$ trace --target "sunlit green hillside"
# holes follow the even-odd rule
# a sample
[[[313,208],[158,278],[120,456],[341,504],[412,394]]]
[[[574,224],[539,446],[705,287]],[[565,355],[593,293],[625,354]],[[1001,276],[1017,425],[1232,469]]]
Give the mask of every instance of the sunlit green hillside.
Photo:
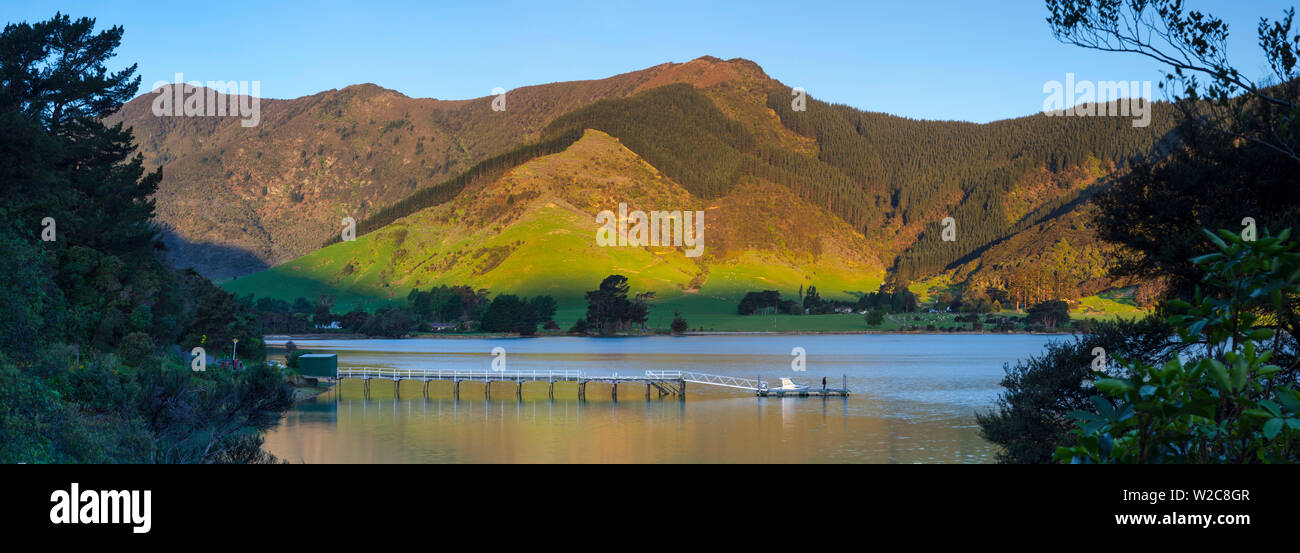
[[[353,241],[335,244],[264,272],[226,282],[225,288],[235,293],[291,299],[325,294],[337,297],[336,312],[360,305],[372,309],[392,301],[403,301],[411,289],[443,284],[466,284],[498,293],[549,294],[561,302],[560,321],[578,317],[583,306],[583,295],[609,274],[625,274],[636,292],[654,291],[657,299],[652,319],[680,311],[697,317],[731,315],[740,296],[751,290],[775,289],[794,296],[800,287],[817,286],[825,298],[850,298],[857,292],[876,290],[883,278],[884,271],[872,245],[837,218],[798,199],[782,187],[757,181],[744,182],[727,195],[707,203],[695,197],[603,132],[591,131],[565,151],[521,165],[497,181],[468,189],[450,202],[421,211]],[[627,203],[630,210],[705,211],[705,251],[701,257],[688,258],[681,247],[601,247],[596,244],[596,214],[603,209],[616,212],[620,203]]]

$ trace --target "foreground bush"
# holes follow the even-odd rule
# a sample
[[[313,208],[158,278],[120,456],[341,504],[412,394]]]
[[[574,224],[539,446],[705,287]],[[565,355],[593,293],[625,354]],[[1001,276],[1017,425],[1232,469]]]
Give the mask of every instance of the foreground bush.
[[[1274,348],[1286,347],[1280,332],[1269,326],[1281,326],[1290,312],[1300,280],[1300,259],[1287,231],[1251,242],[1225,230],[1217,235],[1207,233],[1218,251],[1193,259],[1205,273],[1193,303],[1174,301],[1169,306],[1181,313],[1170,318],[1183,344],[1198,346],[1202,357],[1185,361],[1175,356],[1160,364],[1137,359],[1121,360],[1123,376],[1097,372],[1096,389],[1105,394],[1089,398],[1096,411],[1075,411],[1074,443],[1058,447],[1053,458],[1074,463],[1294,463],[1300,461],[1300,396],[1292,387],[1294,369],[1269,364]]]

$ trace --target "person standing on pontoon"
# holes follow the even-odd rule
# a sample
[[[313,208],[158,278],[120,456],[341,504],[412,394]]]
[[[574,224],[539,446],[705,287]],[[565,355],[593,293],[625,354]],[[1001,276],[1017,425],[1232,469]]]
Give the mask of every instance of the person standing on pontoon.
[[[824,375],[822,383],[823,390],[824,392],[827,388],[827,379]]]

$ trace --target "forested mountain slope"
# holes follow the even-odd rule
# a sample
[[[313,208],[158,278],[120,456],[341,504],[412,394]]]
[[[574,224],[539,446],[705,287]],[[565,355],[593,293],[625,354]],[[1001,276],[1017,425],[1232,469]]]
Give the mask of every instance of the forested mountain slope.
[[[746,178],[722,196],[705,200],[695,195],[604,132],[591,129],[564,151],[526,162],[491,182],[471,184],[453,199],[408,215],[354,241],[337,243],[264,272],[230,281],[225,288],[240,294],[273,294],[284,297],[314,297],[321,293],[340,296],[339,308],[403,299],[411,289],[467,283],[494,291],[552,295],[566,305],[580,302],[583,294],[611,273],[625,274],[638,291],[654,291],[661,300],[691,295],[727,301],[755,287],[798,288],[807,278],[815,278],[831,295],[845,296],[848,291],[873,290],[883,280],[883,265],[864,238],[832,214],[805,203],[779,185]],[[689,258],[681,247],[599,247],[595,240],[595,215],[602,210],[617,211],[621,202],[630,210],[704,211],[706,247],[701,257]]]
[[[746,204],[757,210],[724,226],[711,215],[710,238],[721,241],[703,260],[692,260],[685,283],[666,277],[675,289],[695,289],[720,275],[721,261],[762,251],[815,251],[823,245],[826,233],[842,224],[851,238],[834,249],[872,267],[891,270],[899,282],[913,282],[943,273],[990,282],[993,264],[977,263],[991,251],[1003,260],[1036,257],[1038,242],[1014,239],[1018,234],[1040,232],[1062,217],[1081,229],[1088,223],[1087,198],[1126,170],[1129,158],[1156,150],[1176,120],[1167,105],[1155,104],[1150,127],[1134,128],[1130,118],[1031,116],[985,124],[914,120],[808,99],[805,111],[794,110],[790,88],[770,78],[752,61],[702,58],[599,80],[528,87],[507,93],[507,110],[492,112],[491,97],[462,101],[414,99],[368,84],[299,99],[264,101],[261,126],[245,130],[235,118],[155,118],[148,111],[148,94],[131,102],[121,118],[136,126],[148,163],[164,165],[164,181],[157,196],[160,220],[169,229],[174,264],[193,265],[216,276],[237,276],[282,263],[336,241],[342,217],[356,217],[363,235],[427,219],[426,209],[455,214],[484,198],[481,193],[534,161],[567,152],[593,130],[614,139],[633,156],[686,193],[678,201],[719,211]],[[478,286],[485,272],[449,270],[460,262],[447,258],[420,267],[445,267],[450,273],[403,280],[403,286],[460,279]],[[737,230],[773,217],[777,206],[798,231],[763,244],[769,233]],[[583,166],[566,177],[574,189],[587,190],[612,176]],[[458,223],[464,232],[498,234],[512,222],[468,218]],[[1073,279],[1071,290],[1090,290],[1110,283],[1088,271],[1053,277]],[[956,241],[941,241],[940,222],[947,216],[956,221]],[[1094,239],[1090,233],[1075,234],[1070,247],[1085,252]],[[593,211],[573,205],[572,213],[582,213],[594,232]],[[813,274],[781,279],[813,284]],[[535,283],[502,281],[499,285],[529,288]],[[355,285],[359,276],[336,281],[339,286]],[[438,246],[429,256],[453,254]],[[487,227],[465,227],[476,220]]]

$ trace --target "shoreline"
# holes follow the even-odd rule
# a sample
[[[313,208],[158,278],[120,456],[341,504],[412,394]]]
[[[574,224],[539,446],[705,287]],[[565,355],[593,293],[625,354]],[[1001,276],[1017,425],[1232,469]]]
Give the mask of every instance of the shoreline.
[[[329,391],[332,387],[322,386],[294,386],[294,394],[293,403],[296,404],[310,400],[320,396]]]

